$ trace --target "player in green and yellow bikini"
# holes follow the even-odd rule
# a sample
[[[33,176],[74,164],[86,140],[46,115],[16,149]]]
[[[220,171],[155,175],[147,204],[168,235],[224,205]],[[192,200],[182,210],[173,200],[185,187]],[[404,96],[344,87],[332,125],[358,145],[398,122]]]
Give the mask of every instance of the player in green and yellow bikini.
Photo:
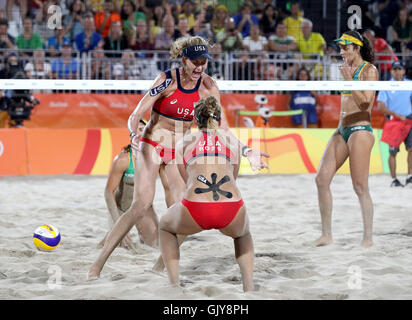
[[[318,199],[322,225],[322,236],[314,242],[318,246],[331,244],[333,242],[331,221],[332,213],[332,197],[330,185],[335,174],[348,157],[353,188],[358,197],[363,219],[363,235],[362,246],[369,247],[373,245],[372,235],[373,217],[373,203],[370,196],[368,182],[371,150],[375,141],[371,125],[371,111],[375,96],[375,91],[343,91],[341,97],[341,108],[339,125],[337,130],[328,143],[321,160],[316,178],[316,183],[318,191]],[[379,79],[377,68],[373,65],[374,55],[368,40],[356,31],[347,31],[336,41],[339,45],[344,64],[339,68],[344,81],[375,81]]]

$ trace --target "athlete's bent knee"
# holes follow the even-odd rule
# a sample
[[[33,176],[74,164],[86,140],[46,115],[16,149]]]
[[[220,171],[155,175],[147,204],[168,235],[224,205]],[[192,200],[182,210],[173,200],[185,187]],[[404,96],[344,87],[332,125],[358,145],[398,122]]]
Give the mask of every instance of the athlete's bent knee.
[[[324,174],[318,173],[315,178],[315,181],[318,189],[329,188],[330,184],[330,179],[327,178]]]
[[[358,196],[361,196],[368,193],[368,188],[367,184],[358,182],[354,181],[356,182],[353,182],[353,188],[355,192]]]
[[[135,201],[133,201],[131,206],[129,210],[132,211],[134,215],[139,216],[144,216],[148,210],[152,208],[153,206],[152,202],[145,202],[137,200]]]

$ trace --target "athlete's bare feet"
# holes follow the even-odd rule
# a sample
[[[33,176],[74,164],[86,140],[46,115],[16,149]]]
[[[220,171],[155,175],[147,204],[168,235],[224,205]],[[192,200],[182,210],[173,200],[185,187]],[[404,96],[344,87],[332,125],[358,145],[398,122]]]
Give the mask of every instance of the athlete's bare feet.
[[[99,278],[100,277],[100,273],[101,269],[100,269],[93,264],[90,268],[88,273],[87,278],[88,281],[93,280],[95,280]]]
[[[367,248],[372,247],[373,245],[373,241],[370,239],[363,239],[361,243],[362,247]]]
[[[333,241],[332,236],[330,236],[322,235],[322,236],[314,242],[315,246],[325,246],[333,243]]]
[[[153,271],[158,272],[163,272],[165,267],[162,256],[159,256],[159,257],[156,262],[152,268]]]

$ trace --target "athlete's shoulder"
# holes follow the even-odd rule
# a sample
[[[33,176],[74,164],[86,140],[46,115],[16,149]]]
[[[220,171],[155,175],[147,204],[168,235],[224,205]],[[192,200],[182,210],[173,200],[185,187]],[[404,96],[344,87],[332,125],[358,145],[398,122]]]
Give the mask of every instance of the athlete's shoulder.
[[[174,78],[172,74],[172,70],[166,70],[168,71],[161,72],[156,78],[150,90],[150,94],[151,96],[155,96],[161,93],[167,89],[174,80]]]
[[[124,149],[118,153],[115,157],[113,161],[113,164],[115,167],[122,168],[126,167],[127,169],[129,162],[129,158],[130,152]]]
[[[376,66],[373,64],[369,62],[367,62],[366,69],[373,69],[377,71],[378,70]]]
[[[377,67],[373,64],[368,62],[362,75],[364,80],[378,80],[379,78],[379,73]]]
[[[217,83],[215,79],[214,79],[210,76],[206,74],[205,73],[202,77],[202,82],[206,89],[211,90],[209,89],[218,88]]]

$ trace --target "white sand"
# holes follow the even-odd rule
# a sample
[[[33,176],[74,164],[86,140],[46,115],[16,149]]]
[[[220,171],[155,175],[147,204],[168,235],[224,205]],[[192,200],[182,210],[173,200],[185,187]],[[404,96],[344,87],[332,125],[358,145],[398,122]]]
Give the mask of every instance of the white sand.
[[[107,177],[78,176],[32,177],[0,178],[0,299],[412,299],[412,203],[412,189],[389,189],[390,179],[388,175],[370,176],[371,193],[375,204],[374,236],[375,246],[364,250],[360,245],[362,234],[362,222],[358,201],[352,189],[350,176],[338,175],[333,182],[334,208],[333,226],[335,243],[329,246],[317,248],[307,244],[320,236],[320,224],[314,175],[278,175],[276,176],[240,177],[238,182],[248,210],[255,247],[255,281],[258,291],[251,293],[243,294],[239,270],[235,260],[232,240],[213,230],[191,236],[181,249],[181,278],[185,287],[177,288],[169,286],[166,273],[159,275],[149,271],[160,251],[139,244],[136,229],[131,232],[139,251],[137,255],[118,247],[106,263],[99,280],[88,282],[86,276],[88,269],[100,251],[96,246],[107,230],[107,213],[102,193]],[[36,227],[44,223],[53,224],[61,230],[62,243],[54,252],[40,252],[32,244],[32,234]],[[159,181],[155,204],[159,218],[165,211],[164,196]],[[55,282],[61,272],[61,284]]]

